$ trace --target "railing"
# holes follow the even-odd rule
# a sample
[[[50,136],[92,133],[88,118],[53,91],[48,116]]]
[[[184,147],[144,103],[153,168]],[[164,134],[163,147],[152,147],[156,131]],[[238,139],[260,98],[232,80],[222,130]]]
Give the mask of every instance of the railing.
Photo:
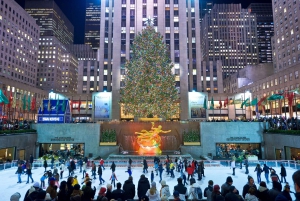
[[[298,161],[290,160],[260,160],[256,161],[248,161],[249,167],[254,167],[259,163],[262,167],[263,163],[270,167],[274,168],[278,168],[283,163],[284,167],[288,167],[294,169],[300,169],[300,164]],[[228,160],[203,160],[205,167],[230,167],[232,161]],[[112,163],[112,161],[116,164],[117,167],[127,167],[128,165],[128,160],[105,160],[105,167],[110,167]],[[8,162],[0,164],[0,170],[3,170],[11,168],[17,167],[17,161],[11,161],[13,162]],[[33,163],[33,168],[43,167],[43,161],[41,160],[35,160]],[[132,162],[132,166],[135,167],[143,167],[142,160],[133,160]],[[147,160],[148,165],[149,167],[153,167],[154,165],[153,160]],[[59,167],[60,163],[60,162],[56,161],[54,164],[54,167]],[[95,160],[94,163],[99,166],[99,160]],[[240,162],[236,162],[236,167],[240,166]],[[88,168],[90,165],[92,160],[91,159],[88,163]],[[52,163],[48,163],[48,167],[50,167]],[[243,161],[241,165],[244,165]],[[77,162],[75,166],[78,166]]]

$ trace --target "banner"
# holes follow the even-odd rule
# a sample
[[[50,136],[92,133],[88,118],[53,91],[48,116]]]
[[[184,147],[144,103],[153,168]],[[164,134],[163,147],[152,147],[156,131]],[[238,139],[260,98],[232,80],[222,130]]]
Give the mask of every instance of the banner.
[[[207,110],[205,109],[207,108],[206,103],[207,105],[206,101],[207,101],[206,97],[208,97],[208,95],[207,93],[197,92],[190,92],[188,93],[189,103],[189,118],[206,118],[207,115],[206,114]]]
[[[99,119],[111,119],[111,112],[112,100],[112,96],[111,92],[100,92],[96,93],[93,93],[94,111],[94,118]]]

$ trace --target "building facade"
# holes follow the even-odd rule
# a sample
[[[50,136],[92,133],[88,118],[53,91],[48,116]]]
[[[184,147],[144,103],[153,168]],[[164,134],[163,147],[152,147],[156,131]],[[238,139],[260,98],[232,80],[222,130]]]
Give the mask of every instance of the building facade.
[[[34,19],[22,8],[14,1],[6,0],[1,0],[0,9],[0,39],[1,43],[0,54],[1,55],[0,62],[0,81],[3,82],[1,77],[7,78],[26,85],[32,86],[36,85],[38,50],[39,30],[39,26],[37,26]]]
[[[270,3],[253,3],[249,5],[248,9],[249,13],[254,14],[256,14],[257,22],[257,38],[259,59],[259,63],[268,63],[272,62],[272,47],[271,38],[274,34],[274,26],[273,19],[272,4]]]
[[[215,4],[210,12],[206,14],[201,24],[201,38],[206,39],[202,41],[202,45],[203,61],[209,62],[210,61],[216,62],[216,61],[221,59],[224,76],[228,75],[237,71],[238,70],[243,68],[248,65],[258,64],[257,32],[257,24],[255,14],[250,14],[247,9],[242,9],[241,4]]]
[[[99,74],[100,78],[99,87],[99,91],[112,91],[113,106],[114,110],[112,117],[114,119],[120,119],[119,91],[123,83],[125,72],[125,63],[130,57],[130,46],[134,38],[145,26],[144,21],[149,17],[154,19],[154,27],[164,38],[166,43],[169,47],[171,59],[174,64],[174,72],[176,76],[176,85],[180,91],[181,111],[186,111],[188,110],[187,92],[192,90],[203,91],[203,84],[201,80],[201,56],[200,39],[199,8],[199,1],[181,1],[177,0],[171,1],[160,1],[156,0],[152,1],[148,1],[123,0],[118,5],[112,1],[101,1],[100,43],[99,68]],[[188,119],[187,112],[181,113],[181,119]],[[107,75],[103,74],[107,71]]]
[[[100,45],[99,41],[100,37],[100,19],[101,9],[100,5],[101,5],[100,0],[86,0],[86,6],[85,25],[85,38],[84,43],[91,46],[94,51],[98,51],[96,50],[99,49]]]
[[[54,36],[63,44],[73,44],[74,40],[74,27],[61,10],[57,5],[54,0],[26,0],[25,6],[25,10],[33,17],[40,28],[40,36]]]

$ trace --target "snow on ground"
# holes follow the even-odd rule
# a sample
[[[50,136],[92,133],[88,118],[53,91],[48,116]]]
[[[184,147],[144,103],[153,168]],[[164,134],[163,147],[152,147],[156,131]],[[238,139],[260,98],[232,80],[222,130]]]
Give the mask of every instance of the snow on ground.
[[[239,191],[242,195],[242,190],[247,181],[247,176],[244,167],[242,170],[236,167],[236,175],[232,176],[232,169],[228,167],[205,167],[205,176],[201,181],[197,181],[203,190],[206,187],[209,180],[213,180],[215,184],[221,185],[225,182],[227,177],[231,175],[233,179],[233,184]],[[12,168],[0,171],[1,183],[0,181],[1,196],[0,201],[10,201],[10,196],[16,192],[19,192],[22,196],[20,200],[23,200],[26,192],[33,184],[32,183],[26,184],[27,179],[27,175],[22,175],[22,184],[17,183],[18,180],[16,172],[16,168]],[[106,185],[109,181],[111,174],[111,170],[107,167],[103,172],[103,179],[106,181],[104,185],[99,185],[99,181],[98,178],[92,182],[92,186],[95,186],[97,189],[95,199],[99,191],[102,186],[106,187]],[[177,179],[180,175],[180,173],[175,171],[175,178],[171,178],[170,176],[167,176],[165,170],[163,173],[163,178],[169,186],[172,192],[174,187],[177,183]],[[128,175],[125,171],[128,169],[123,167],[118,168],[117,166],[116,171],[116,175],[118,180],[123,186],[124,181],[128,179]],[[133,167],[132,170],[133,174],[132,174],[136,188],[137,188],[138,181],[142,172],[142,167]],[[32,169],[34,181],[39,181],[44,171],[44,167],[41,167]],[[294,186],[292,180],[292,174],[297,170],[290,168],[286,168],[287,172],[287,181],[291,186],[291,191],[294,191]],[[249,167],[250,174],[254,179],[258,187],[256,179],[256,174],[254,171],[254,167]],[[79,169],[76,169],[75,174],[78,178],[79,184],[83,181],[82,177],[82,173],[79,173]],[[154,182],[156,182],[158,190],[160,190],[161,186],[158,182],[159,182],[159,176],[155,176]],[[65,169],[63,180],[67,180],[68,171]],[[149,173],[144,174],[150,179],[150,173],[153,168],[148,168]],[[262,181],[266,181],[263,173],[261,176]],[[91,176],[91,169],[87,169],[87,173]],[[275,168],[276,172],[279,173],[281,168]],[[268,186],[269,189],[273,188],[271,182]],[[291,198],[294,198],[293,194]]]

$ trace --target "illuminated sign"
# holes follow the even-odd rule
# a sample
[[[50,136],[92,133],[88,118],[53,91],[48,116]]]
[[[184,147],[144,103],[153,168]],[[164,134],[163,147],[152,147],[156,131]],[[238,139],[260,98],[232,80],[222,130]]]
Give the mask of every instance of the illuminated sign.
[[[188,93],[189,103],[189,118],[206,118],[207,115],[206,114],[207,111],[206,110],[204,107],[205,104],[204,103],[205,99],[207,101],[208,94],[207,93],[197,92],[190,92]]]
[[[63,122],[64,121],[64,117],[53,117],[49,116],[51,117],[47,117],[43,116],[45,117],[39,117],[39,122]]]

